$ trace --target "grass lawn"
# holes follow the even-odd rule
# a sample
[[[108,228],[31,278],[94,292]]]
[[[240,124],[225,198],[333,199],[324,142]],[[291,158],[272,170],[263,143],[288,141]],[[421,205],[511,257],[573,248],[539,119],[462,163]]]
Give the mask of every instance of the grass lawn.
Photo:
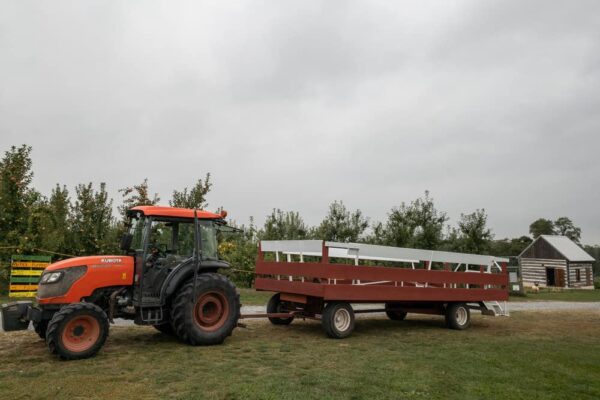
[[[240,302],[244,305],[266,305],[270,298],[274,294],[273,292],[257,291],[252,288],[238,288],[240,295]]]
[[[580,301],[589,302],[600,301],[600,290],[597,289],[593,290],[573,290],[565,289],[567,290],[555,291],[550,291],[542,290],[538,293],[528,292],[526,296],[511,296],[509,301],[546,301],[550,300],[561,301]]]
[[[246,329],[238,328],[223,346],[193,347],[183,345],[149,327],[114,327],[104,349],[93,359],[63,362],[49,355],[43,342],[32,332],[0,333],[0,398],[124,398],[293,399],[395,399],[399,398],[418,399],[562,399],[567,398],[600,399],[600,312],[577,313],[515,313],[509,318],[475,317],[470,331],[454,331],[444,329],[442,319],[438,317],[411,315],[402,323],[380,318],[358,320],[354,335],[344,340],[327,339],[316,321],[296,321],[289,327],[271,325],[263,321],[251,321]]]

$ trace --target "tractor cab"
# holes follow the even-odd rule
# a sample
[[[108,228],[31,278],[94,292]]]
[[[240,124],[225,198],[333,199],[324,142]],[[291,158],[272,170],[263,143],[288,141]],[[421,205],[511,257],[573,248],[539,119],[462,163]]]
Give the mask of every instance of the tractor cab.
[[[198,269],[210,272],[229,267],[228,263],[219,259],[217,252],[217,234],[225,225],[225,212],[218,214],[199,210],[194,214],[195,210],[152,206],[139,206],[128,211],[128,230],[122,239],[121,248],[129,255],[134,256],[135,264],[133,294],[133,306],[148,307],[164,306],[169,296],[169,285],[177,286],[184,277],[190,278],[196,261],[200,264]],[[196,236],[199,244],[195,247]],[[197,260],[194,253],[198,249]],[[196,233],[196,222],[199,228]]]

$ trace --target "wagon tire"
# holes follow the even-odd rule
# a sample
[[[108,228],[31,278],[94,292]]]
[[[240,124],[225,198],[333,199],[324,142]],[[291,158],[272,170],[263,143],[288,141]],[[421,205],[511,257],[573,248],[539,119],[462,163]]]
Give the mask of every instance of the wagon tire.
[[[353,310],[350,304],[345,302],[335,302],[331,303],[328,303],[323,312],[322,317],[322,327],[329,338],[342,339],[351,335],[355,325],[355,319]]]
[[[49,321],[50,320],[42,320],[38,322],[33,322],[34,331],[36,332],[41,339],[45,340],[46,338],[46,333]]]
[[[407,314],[407,312],[397,310],[394,308],[397,308],[395,304],[391,303],[386,303],[385,306],[386,311],[385,312],[387,316],[390,320],[398,321],[402,321],[406,318]]]
[[[85,359],[93,356],[97,354],[104,344],[109,334],[109,321],[107,315],[101,308],[94,304],[90,303],[74,303],[65,306],[55,313],[48,324],[46,334],[46,342],[51,353],[58,355],[61,359],[68,360]]]
[[[267,312],[268,314],[284,312],[279,293],[272,296],[268,302],[267,307]],[[270,322],[275,325],[287,325],[291,324],[295,317],[284,318],[272,317],[268,317]]]
[[[471,323],[470,310],[465,303],[450,303],[446,309],[445,321],[448,328],[456,330],[464,330],[470,327]]]
[[[202,273],[197,278],[194,298],[194,287],[193,279],[183,285],[174,299],[171,310],[171,317],[172,325],[177,336],[182,341],[191,345],[212,345],[221,344],[229,336],[237,325],[240,317],[240,304],[239,295],[234,284],[223,275],[216,273]]]

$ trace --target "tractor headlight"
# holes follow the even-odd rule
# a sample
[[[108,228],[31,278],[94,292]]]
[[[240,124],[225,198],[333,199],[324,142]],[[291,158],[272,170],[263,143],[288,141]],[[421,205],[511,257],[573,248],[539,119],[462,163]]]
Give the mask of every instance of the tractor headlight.
[[[37,297],[42,298],[61,296],[65,294],[77,280],[83,276],[87,270],[87,266],[76,266],[74,267],[68,267],[60,270],[44,272],[40,280],[40,284],[38,288]]]
[[[60,280],[63,275],[63,271],[58,271],[56,272],[50,272],[43,275],[40,281],[40,284],[54,283]]]

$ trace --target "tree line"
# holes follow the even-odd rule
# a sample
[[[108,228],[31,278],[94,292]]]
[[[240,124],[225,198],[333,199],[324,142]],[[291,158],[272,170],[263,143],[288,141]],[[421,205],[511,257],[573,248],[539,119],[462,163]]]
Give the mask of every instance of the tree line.
[[[447,213],[437,209],[428,191],[422,196],[390,209],[384,222],[372,222],[359,209],[351,210],[341,200],[331,203],[323,220],[317,226],[308,226],[298,211],[272,210],[261,227],[256,226],[252,218],[247,225],[237,226],[243,233],[222,235],[219,239],[219,251],[221,256],[232,263],[233,269],[229,273],[238,284],[250,285],[252,281],[258,240],[315,239],[343,242],[358,242],[394,246],[508,256],[516,256],[540,234],[564,234],[579,243],[581,232],[566,216],[553,221],[539,218],[530,225],[530,236],[524,235],[517,238],[496,239],[487,224],[487,214],[483,208],[461,215],[456,226],[449,226]],[[119,237],[123,233],[125,210],[138,205],[157,205],[161,200],[159,194],[150,192],[148,180],[119,190],[120,200],[116,215],[113,211],[114,201],[107,193],[105,182],[96,187],[91,183],[77,184],[72,192],[64,185],[57,184],[46,197],[32,186],[33,168],[30,145],[12,146],[0,160],[0,292],[6,291],[9,271],[8,262],[12,254],[51,254],[54,260],[81,255],[118,253]],[[211,175],[208,173],[190,187],[174,190],[168,203],[172,207],[197,208],[201,209],[208,206],[207,197],[212,187]],[[600,255],[600,246],[587,246],[586,250],[596,258]]]

